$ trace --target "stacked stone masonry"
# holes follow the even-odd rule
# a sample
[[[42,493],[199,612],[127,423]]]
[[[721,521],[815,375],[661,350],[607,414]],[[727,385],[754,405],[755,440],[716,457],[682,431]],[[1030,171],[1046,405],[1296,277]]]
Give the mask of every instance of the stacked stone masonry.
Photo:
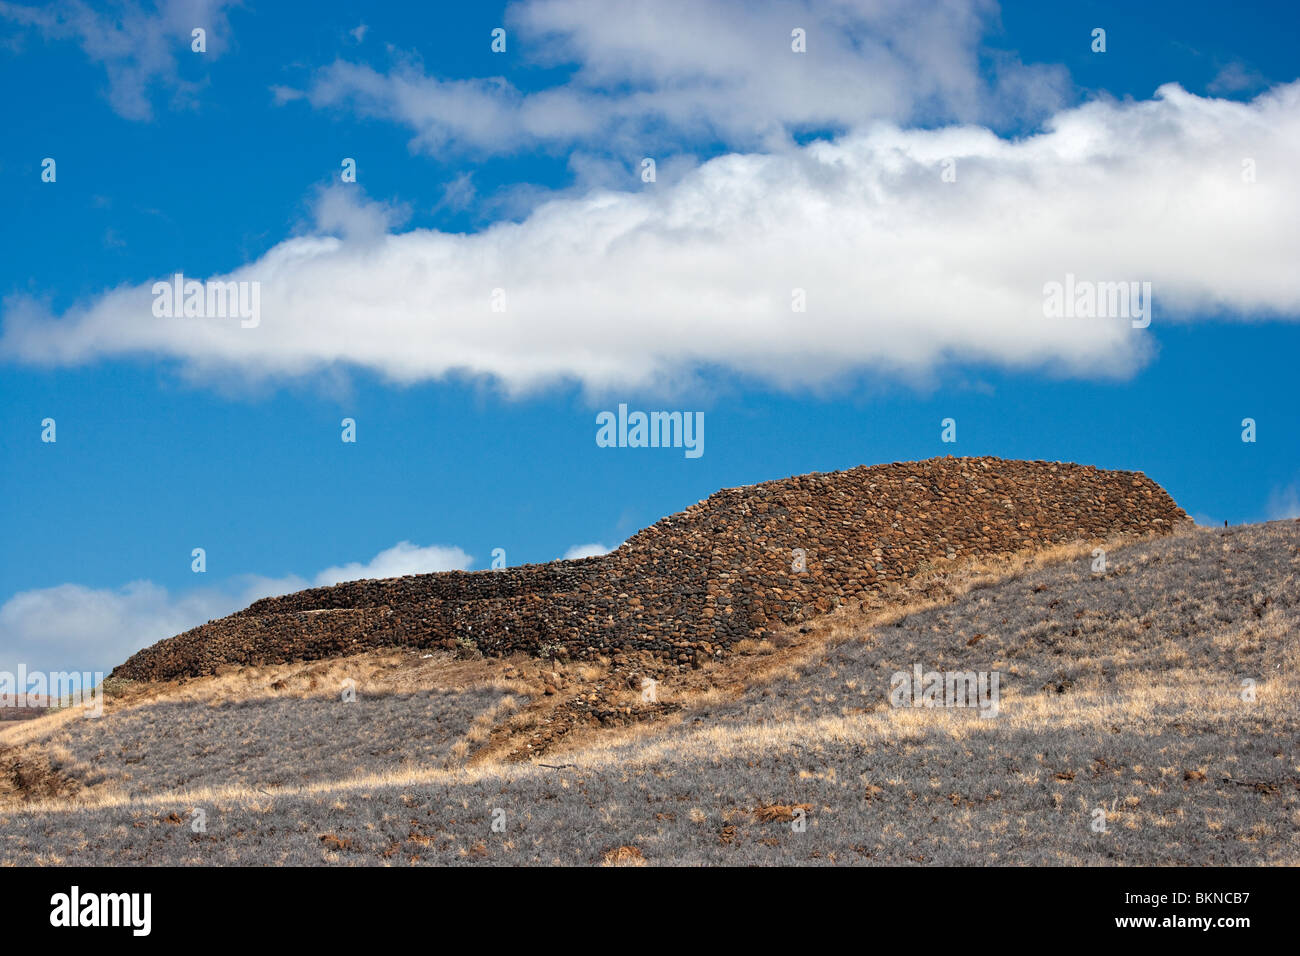
[[[955,562],[1083,539],[1168,531],[1188,518],[1161,487],[1140,473],[1048,462],[952,457],[804,475],[720,492],[637,533],[615,551],[600,557],[491,571],[440,573],[346,583],[258,601],[243,611],[198,627],[139,652],[114,671],[116,677],[146,681],[212,674],[218,667],[320,659],[390,645],[432,648],[475,647],[484,654],[545,653],[582,659],[645,650],[669,663],[690,664],[724,653],[737,641],[829,611],[838,601],[864,597],[891,582]],[[806,552],[806,573],[793,571],[795,548]]]

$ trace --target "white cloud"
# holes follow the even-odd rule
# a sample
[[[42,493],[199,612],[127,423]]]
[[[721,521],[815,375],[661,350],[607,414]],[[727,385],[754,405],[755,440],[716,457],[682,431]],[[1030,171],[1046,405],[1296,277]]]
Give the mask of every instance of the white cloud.
[[[392,577],[451,570],[466,570],[472,562],[472,557],[458,547],[418,546],[404,540],[393,547],[381,552],[366,564],[354,563],[327,569],[316,576],[315,582],[317,586],[332,585],[343,581]]]
[[[472,235],[420,230],[375,235],[392,211],[361,203],[353,186],[328,190],[319,228],[362,223],[361,239],[315,234],[289,239],[224,279],[261,281],[261,324],[248,330],[233,320],[153,318],[151,284],[117,288],[56,318],[31,297],[8,300],[0,352],[29,363],[73,364],[113,355],[148,354],[181,360],[192,374],[284,378],[353,365],[403,384],[458,374],[492,377],[512,392],[570,379],[599,391],[671,386],[705,363],[789,388],[814,387],[856,370],[921,375],[954,360],[1100,376],[1125,376],[1142,363],[1161,324],[1209,315],[1294,317],[1299,313],[1300,189],[1290,171],[1300,147],[1300,82],[1273,89],[1248,103],[1202,98],[1166,85],[1151,102],[1094,102],[1056,115],[1042,134],[1011,142],[977,127],[906,131],[886,126],[771,154],[732,154],[705,163],[673,183],[624,194],[606,190],[544,203],[520,223],[501,222]],[[1070,272],[1085,279],[1152,281],[1156,302],[1152,330],[1135,330],[1124,320],[1046,319],[1042,286]],[[791,313],[791,291],[806,289],[807,313]],[[956,158],[957,182],[940,181],[941,161]],[[1242,182],[1243,158],[1254,160],[1258,182]],[[496,288],[505,289],[507,312],[490,310]]]
[[[1275,489],[1270,495],[1267,507],[1267,520],[1284,520],[1300,518],[1300,485],[1293,483],[1284,487]]]
[[[280,105],[305,98],[305,94],[301,91],[287,86],[277,84],[269,87],[276,105]]]
[[[468,568],[473,559],[458,547],[421,547],[404,541],[379,553],[370,561],[325,569],[310,582],[293,574],[279,579],[250,575],[238,576],[221,587],[210,587],[174,595],[165,588],[149,581],[136,581],[119,588],[90,588],[72,583],[16,593],[0,606],[0,670],[15,673],[20,662],[30,671],[69,670],[107,672],[137,650],[245,607],[257,599],[355,579],[394,577],[416,573]]]
[[[458,175],[444,187],[442,199],[435,207],[435,211],[446,209],[454,212],[467,210],[475,198],[477,190],[473,182],[473,174],[469,170]]]
[[[102,65],[107,74],[109,103],[118,114],[131,120],[150,120],[153,116],[153,86],[159,85],[170,89],[174,99],[182,103],[192,98],[200,85],[182,78],[178,56],[215,58],[225,50],[230,30],[225,8],[234,5],[227,0],[159,0],[152,10],[131,1],[115,5],[111,12],[97,12],[90,5],[72,0],[62,1],[37,7],[0,2],[0,17],[26,28],[33,28],[46,39],[72,39],[91,61]],[[206,53],[199,54],[191,51],[191,30],[202,27],[206,32]]]
[[[1268,85],[1265,77],[1254,69],[1238,61],[1234,61],[1221,68],[1206,87],[1210,93],[1222,95],[1238,94],[1251,89],[1257,89]]]
[[[30,671],[47,670],[107,671],[138,649],[236,609],[229,596],[208,590],[174,597],[166,589],[147,581],[137,581],[117,589],[94,589],[72,584],[20,592],[0,606],[0,669],[14,674],[21,661]]]
[[[345,107],[406,125],[414,132],[416,147],[441,154],[450,149],[510,153],[546,144],[587,143],[618,151],[654,149],[684,136],[749,148],[784,141],[792,130],[854,127],[873,120],[982,120],[1057,108],[1067,81],[1061,68],[1025,67],[1007,53],[997,54],[991,82],[981,72],[981,38],[996,25],[997,5],[987,0],[898,0],[794,4],[778,0],[664,0],[648,5],[622,5],[615,15],[603,0],[542,0],[511,5],[507,13],[509,59],[500,58],[503,71],[522,61],[573,68],[563,85],[524,93],[503,76],[448,80],[427,75],[417,62],[397,62],[387,74],[367,65],[338,61],[318,72],[306,91],[314,107]],[[805,31],[806,53],[792,51],[792,30]]]
[[[355,245],[373,244],[385,238],[390,230],[404,223],[410,217],[410,208],[404,204],[385,203],[377,201],[358,203],[354,198],[354,191],[340,185],[319,189],[313,208],[316,231],[337,236]]]
[[[565,553],[562,560],[573,560],[603,555],[609,553],[612,549],[600,543],[589,543],[571,546]]]

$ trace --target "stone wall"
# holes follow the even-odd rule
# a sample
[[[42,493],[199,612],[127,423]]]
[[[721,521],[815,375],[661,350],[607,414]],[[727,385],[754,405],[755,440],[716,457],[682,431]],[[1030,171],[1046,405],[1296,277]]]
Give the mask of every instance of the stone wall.
[[[354,582],[258,601],[246,609],[139,651],[113,673],[129,679],[166,679],[212,673],[218,666],[323,658],[383,645],[450,648],[471,640],[486,655],[541,651],[577,658],[642,650],[676,664],[724,653],[738,640],[830,610],[836,601],[864,596],[883,585],[950,562],[1094,537],[1167,531],[1188,517],[1158,485],[1140,473],[1099,470],[1090,466],[981,458],[946,458],[805,475],[722,491],[649,527],[606,556],[493,571],[453,572]],[[795,548],[806,551],[806,573],[791,570]]]

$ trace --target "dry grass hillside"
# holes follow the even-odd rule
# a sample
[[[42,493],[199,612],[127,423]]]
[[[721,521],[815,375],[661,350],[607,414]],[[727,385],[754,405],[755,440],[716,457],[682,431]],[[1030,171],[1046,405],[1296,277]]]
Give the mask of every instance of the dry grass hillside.
[[[194,680],[118,686],[99,720],[64,712],[0,728],[0,864],[253,864],[557,863],[562,864],[1300,864],[1300,521],[1226,529],[1184,529],[1162,538],[1082,542],[928,573],[761,640],[741,641],[729,658],[694,669],[663,669],[653,661],[572,661],[391,649],[315,662],[235,668]],[[997,715],[982,717],[978,708],[892,706],[891,681],[917,666],[927,671],[998,675]],[[1106,571],[1093,570],[1097,546],[1106,547]],[[354,702],[341,699],[344,681],[357,690]]]
[[[946,457],[801,475],[723,490],[644,529],[608,554],[586,559],[472,572],[448,572],[349,582],[256,601],[246,609],[144,648],[113,670],[116,678],[151,681],[209,676],[225,667],[324,659],[384,647],[453,650],[467,645],[491,656],[550,653],[588,661],[648,654],[670,665],[694,667],[728,655],[733,644],[806,620],[846,601],[861,600],[930,569],[1103,535],[1141,536],[1186,523],[1187,516],[1157,483],[1140,473],[1058,462]]]

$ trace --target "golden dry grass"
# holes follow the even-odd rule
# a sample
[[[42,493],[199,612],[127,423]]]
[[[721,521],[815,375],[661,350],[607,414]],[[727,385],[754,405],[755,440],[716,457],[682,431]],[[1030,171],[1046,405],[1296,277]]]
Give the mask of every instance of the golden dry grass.
[[[392,728],[412,728],[406,711],[421,694],[452,702],[461,728],[436,758],[413,763],[350,761],[316,774],[288,740],[277,753],[293,772],[277,783],[230,780],[133,794],[111,780],[84,785],[75,796],[44,796],[0,807],[0,862],[158,861],[291,863],[526,862],[637,865],[648,863],[911,863],[1104,865],[1130,863],[1295,863],[1300,860],[1300,640],[1300,523],[1222,531],[1186,528],[1170,539],[1081,543],[926,575],[864,606],[847,606],[769,641],[741,643],[730,660],[666,676],[659,693],[679,710],[624,728],[576,726],[537,762],[509,761],[512,746],[554,719],[565,696],[608,685],[613,701],[635,706],[640,694],[607,663],[460,660],[394,651],[310,664],[246,669],[180,685],[131,688],[109,703],[104,721],[163,708],[224,710],[233,696],[261,708],[296,700],[313,721],[330,719],[321,704],[346,677],[356,680],[378,744]],[[999,716],[990,720],[964,709],[894,708],[889,701],[889,675],[915,663],[940,669],[997,671],[1003,675]],[[59,713],[0,733],[0,745],[85,775],[75,757],[99,731]],[[176,824],[199,809],[210,815],[206,834]],[[1092,550],[1108,550],[1107,574],[1090,572]],[[509,824],[502,833],[489,826],[498,811]],[[235,741],[256,751],[264,738]]]

